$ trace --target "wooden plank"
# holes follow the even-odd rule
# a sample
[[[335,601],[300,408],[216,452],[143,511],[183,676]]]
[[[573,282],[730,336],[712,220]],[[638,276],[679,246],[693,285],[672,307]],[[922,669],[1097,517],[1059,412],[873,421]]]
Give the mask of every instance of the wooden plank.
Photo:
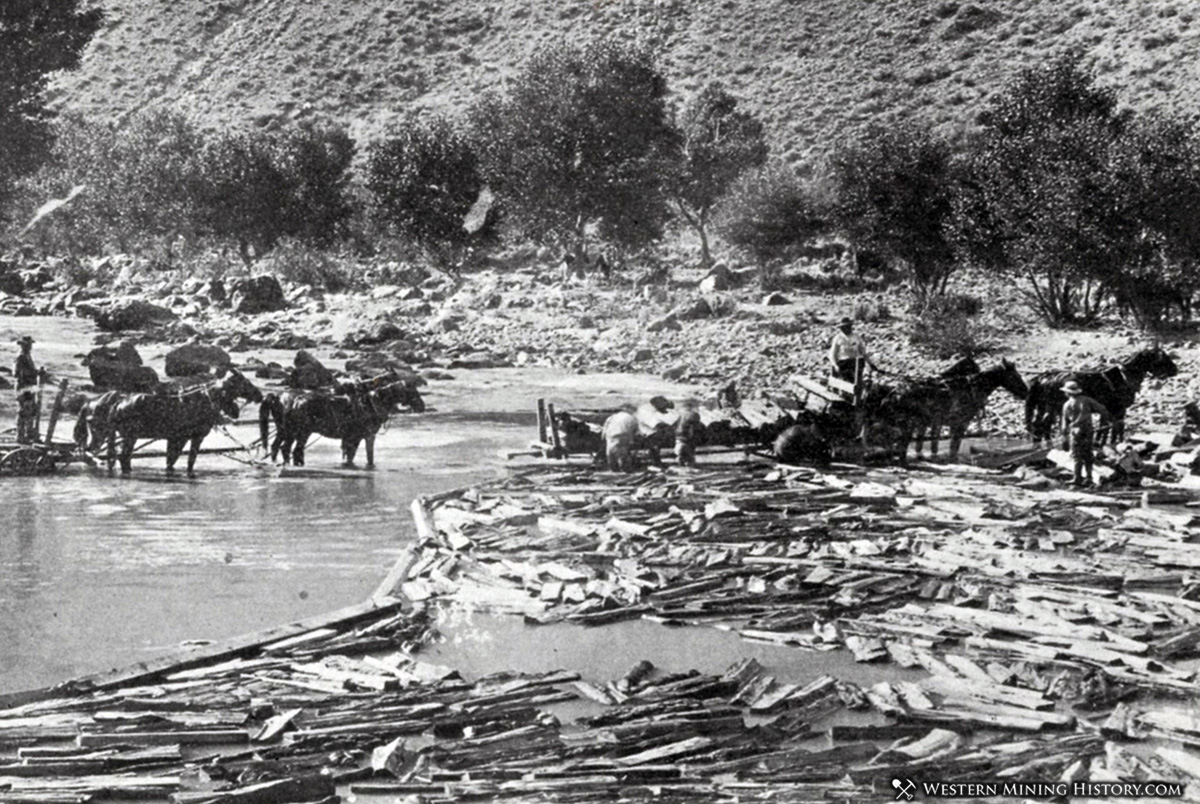
[[[234,745],[250,742],[248,732],[240,729],[211,729],[209,730],[176,730],[172,731],[83,733],[77,736],[76,743],[79,747],[90,748],[123,745]]]

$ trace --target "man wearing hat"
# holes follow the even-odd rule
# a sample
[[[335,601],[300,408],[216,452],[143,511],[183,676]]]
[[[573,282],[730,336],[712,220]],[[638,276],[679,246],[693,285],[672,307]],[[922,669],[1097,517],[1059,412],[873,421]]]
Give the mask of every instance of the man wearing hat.
[[[34,443],[38,438],[36,421],[37,415],[37,387],[40,380],[44,378],[44,372],[36,366],[31,355],[31,348],[34,342],[33,338],[27,335],[16,340],[21,349],[14,365],[14,376],[18,402],[17,442],[23,444]]]
[[[863,340],[853,330],[853,321],[847,317],[843,317],[839,325],[839,331],[832,340],[828,357],[833,375],[847,382],[856,383],[860,363],[870,365],[875,368],[867,353]]]
[[[1093,485],[1094,448],[1094,431],[1092,414],[1100,415],[1102,426],[1111,420],[1111,415],[1105,406],[1085,394],[1077,381],[1069,379],[1062,388],[1068,398],[1063,407],[1062,415],[1063,449],[1069,449],[1073,460],[1074,486]]]

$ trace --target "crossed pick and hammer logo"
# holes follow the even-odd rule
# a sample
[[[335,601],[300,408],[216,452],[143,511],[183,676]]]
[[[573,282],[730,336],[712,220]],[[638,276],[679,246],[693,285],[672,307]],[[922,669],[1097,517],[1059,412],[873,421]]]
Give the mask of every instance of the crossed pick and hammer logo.
[[[902,780],[893,778],[892,785],[897,791],[895,800],[900,801],[904,800],[911,801],[913,800],[916,787],[915,783],[907,779]]]

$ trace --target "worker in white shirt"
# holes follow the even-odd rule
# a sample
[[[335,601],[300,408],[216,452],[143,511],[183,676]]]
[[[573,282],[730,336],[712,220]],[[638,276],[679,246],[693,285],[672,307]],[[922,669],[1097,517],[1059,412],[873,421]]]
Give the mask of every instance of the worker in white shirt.
[[[870,359],[863,341],[853,330],[853,321],[846,316],[840,322],[839,331],[833,338],[828,356],[833,376],[854,384],[857,378],[859,363],[876,367]]]

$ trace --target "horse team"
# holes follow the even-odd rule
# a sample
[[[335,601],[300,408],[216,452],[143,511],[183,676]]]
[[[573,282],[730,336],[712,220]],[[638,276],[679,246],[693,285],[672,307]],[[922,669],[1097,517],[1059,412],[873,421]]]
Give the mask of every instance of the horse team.
[[[1005,360],[984,371],[970,358],[961,360],[939,376],[920,379],[907,379],[893,385],[874,385],[865,392],[859,414],[863,440],[889,447],[903,464],[910,445],[914,440],[919,455],[928,436],[932,454],[937,455],[939,434],[943,426],[950,431],[949,457],[956,457],[968,425],[980,414],[990,395],[1001,387],[1025,403],[1025,427],[1036,443],[1048,442],[1060,420],[1067,397],[1061,388],[1070,380],[1076,381],[1087,395],[1103,405],[1112,416],[1111,426],[1099,433],[1098,443],[1123,440],[1126,415],[1147,377],[1165,379],[1177,375],[1178,366],[1166,351],[1157,346],[1144,349],[1115,364],[1078,371],[1050,371],[1035,375],[1027,385],[1011,361]]]
[[[175,392],[137,393],[108,392],[85,405],[77,419],[74,436],[81,449],[96,453],[106,444],[109,470],[119,461],[122,473],[128,473],[138,439],[165,440],[168,473],[187,447],[187,474],[192,476],[203,439],[226,417],[237,418],[240,400],[259,405],[259,424],[262,448],[275,460],[282,454],[285,463],[303,466],[307,441],[314,433],[341,440],[343,463],[353,465],[360,444],[365,444],[367,467],[374,466],[374,439],[397,405],[422,413],[426,406],[410,380],[393,376],[341,384],[328,391],[289,390],[265,395],[235,369],[206,383]],[[931,453],[936,456],[942,429],[948,431],[950,458],[956,458],[969,425],[982,411],[992,393],[1002,388],[1025,403],[1025,427],[1037,443],[1051,438],[1066,399],[1061,387],[1071,379],[1112,414],[1111,428],[1099,434],[1101,443],[1123,439],[1125,415],[1147,377],[1163,379],[1177,375],[1179,369],[1169,354],[1158,346],[1141,350],[1119,363],[1082,371],[1052,371],[1039,374],[1027,384],[1008,359],[984,370],[971,357],[960,360],[938,376],[871,385],[864,391],[854,426],[865,444],[886,447],[903,464],[914,440],[919,455],[928,439]],[[275,437],[270,439],[270,425],[275,424]]]
[[[137,440],[166,440],[166,468],[170,474],[188,446],[187,475],[192,478],[202,442],[222,420],[239,417],[239,399],[258,405],[263,449],[267,449],[270,423],[274,422],[276,435],[270,446],[273,461],[282,449],[285,462],[303,466],[305,446],[313,433],[341,440],[343,462],[352,465],[360,443],[366,442],[367,466],[374,466],[374,439],[397,404],[416,412],[425,411],[424,401],[410,380],[392,375],[354,383],[344,383],[328,391],[292,391],[265,395],[238,371],[232,369],[221,376],[187,389],[146,393],[107,392],[86,404],[78,414],[73,437],[81,450],[97,454],[105,445],[110,472],[118,461],[123,474],[129,474]]]

